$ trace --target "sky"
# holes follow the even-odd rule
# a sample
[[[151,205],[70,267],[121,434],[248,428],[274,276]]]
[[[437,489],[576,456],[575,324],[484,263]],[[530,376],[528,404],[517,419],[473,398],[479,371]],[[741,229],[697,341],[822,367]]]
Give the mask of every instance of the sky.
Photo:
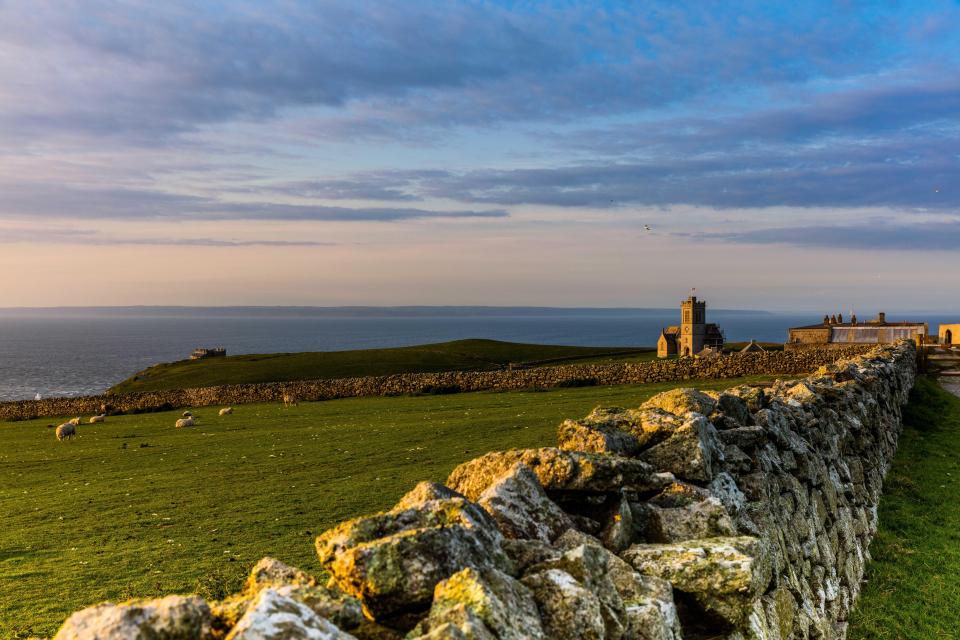
[[[0,0],[0,306],[121,305],[410,305],[673,306],[693,288],[714,307],[783,310],[915,310],[956,311],[960,256],[960,2],[862,2],[566,2],[379,0],[148,1],[144,0]]]

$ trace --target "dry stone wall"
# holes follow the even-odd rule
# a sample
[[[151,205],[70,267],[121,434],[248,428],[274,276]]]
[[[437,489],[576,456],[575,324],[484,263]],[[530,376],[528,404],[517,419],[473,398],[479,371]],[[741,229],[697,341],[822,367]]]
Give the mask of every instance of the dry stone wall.
[[[793,375],[806,373],[826,363],[867,351],[869,347],[851,346],[843,349],[812,349],[794,353],[773,352],[740,354],[706,359],[694,358],[647,362],[598,365],[569,365],[504,371],[421,373],[277,383],[231,385],[165,391],[7,402],[0,403],[0,420],[23,420],[46,416],[68,416],[97,414],[103,411],[114,413],[131,413],[213,405],[231,405],[262,402],[280,402],[285,394],[291,393],[306,402],[349,397],[484,391],[504,391],[521,389],[678,381],[694,379],[739,377],[749,375]]]
[[[902,428],[901,413],[917,373],[914,344],[904,342],[823,367],[803,380],[776,383],[772,388],[740,387],[714,394],[679,388],[656,396],[637,408],[598,408],[585,417],[560,424],[557,447],[492,452],[456,467],[444,484],[418,484],[389,511],[349,520],[321,534],[315,542],[319,561],[331,577],[327,584],[268,557],[256,565],[243,592],[219,602],[205,602],[195,596],[99,605],[68,618],[56,639],[135,638],[262,640],[288,638],[451,640],[591,639],[596,640],[842,640],[860,587],[877,521],[877,503]]]

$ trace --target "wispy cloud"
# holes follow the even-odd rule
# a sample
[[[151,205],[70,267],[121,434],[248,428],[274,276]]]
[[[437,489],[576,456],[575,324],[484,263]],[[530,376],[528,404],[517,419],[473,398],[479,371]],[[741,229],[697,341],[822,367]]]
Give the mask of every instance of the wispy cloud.
[[[93,246],[122,246],[126,245],[159,246],[229,247],[312,247],[337,246],[334,242],[303,240],[242,240],[188,237],[175,238],[171,237],[132,237],[104,234],[98,231],[82,229],[39,229],[9,228],[0,230],[0,244],[18,244],[22,243],[43,244],[59,244]]]
[[[771,228],[741,231],[673,234],[697,239],[718,240],[738,244],[766,245],[771,244],[864,251],[942,251],[955,252],[960,246],[960,220],[945,222],[927,222],[912,224],[905,224],[887,221],[873,221],[850,225],[832,225]]]
[[[419,219],[504,218],[510,215],[503,209],[465,210],[382,207],[343,207],[318,204],[296,204],[269,202],[230,202],[215,198],[201,197],[148,189],[118,188],[84,188],[52,183],[11,182],[1,181],[0,188],[0,218],[36,217],[88,219],[116,219],[143,220],[156,219],[314,221],[359,222],[395,222]]]

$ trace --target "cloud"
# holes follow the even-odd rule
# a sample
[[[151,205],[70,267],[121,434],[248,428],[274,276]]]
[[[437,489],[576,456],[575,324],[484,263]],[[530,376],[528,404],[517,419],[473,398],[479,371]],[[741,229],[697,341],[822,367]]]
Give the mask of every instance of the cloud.
[[[892,223],[888,221],[875,221],[851,225],[784,227],[731,232],[673,234],[705,240],[719,240],[736,244],[781,245],[865,251],[944,251],[955,252],[960,244],[960,220],[944,222],[929,222],[913,224]]]
[[[568,122],[581,117],[635,112],[772,85],[874,72],[903,59],[906,35],[937,17],[940,34],[948,34],[955,14],[931,9],[914,15],[900,7],[869,7],[854,3],[796,3],[790,7],[755,1],[732,10],[726,2],[702,2],[686,8],[670,1],[605,6],[546,2],[520,8],[509,2],[474,3],[427,0],[354,2],[350,0],[207,3],[91,0],[81,3],[52,0],[8,0],[0,6],[0,128],[9,139],[80,135],[148,144],[213,124],[281,118],[294,109],[320,109],[314,132],[329,137],[364,135],[404,136],[408,130],[519,121]],[[942,35],[936,39],[910,41],[930,60],[948,50],[954,38]]]
[[[127,237],[111,235],[105,235],[98,231],[79,229],[61,230],[13,228],[15,229],[0,229],[0,244],[18,244],[23,243],[79,245],[90,246],[119,246],[126,245],[159,246],[236,247],[309,247],[336,246],[338,243],[306,240],[239,240],[207,238],[139,237]]]
[[[219,199],[179,194],[155,190],[125,188],[83,188],[50,183],[0,182],[0,218],[39,217],[57,218],[146,220],[151,219],[314,221],[360,222],[396,222],[420,219],[504,218],[510,214],[502,209],[474,210],[433,210],[418,208],[374,207],[341,207],[318,204],[296,204],[265,202],[227,202]]]

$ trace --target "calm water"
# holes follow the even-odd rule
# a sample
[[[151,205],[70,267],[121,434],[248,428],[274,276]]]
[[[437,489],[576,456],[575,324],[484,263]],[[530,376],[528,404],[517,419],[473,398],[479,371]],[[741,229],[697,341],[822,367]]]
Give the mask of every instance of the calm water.
[[[196,346],[225,346],[230,354],[337,350],[399,346],[467,338],[484,338],[533,343],[603,346],[653,346],[662,326],[677,323],[679,312],[639,310],[635,313],[621,311],[613,312],[502,316],[390,317],[71,317],[68,310],[53,318],[48,312],[39,317],[0,317],[0,400],[31,398],[38,392],[45,396],[94,394],[155,363],[183,359]],[[729,341],[754,340],[784,342],[787,327],[816,322],[817,316],[711,311],[708,319],[721,325]],[[921,318],[933,323],[950,320],[930,316]]]

